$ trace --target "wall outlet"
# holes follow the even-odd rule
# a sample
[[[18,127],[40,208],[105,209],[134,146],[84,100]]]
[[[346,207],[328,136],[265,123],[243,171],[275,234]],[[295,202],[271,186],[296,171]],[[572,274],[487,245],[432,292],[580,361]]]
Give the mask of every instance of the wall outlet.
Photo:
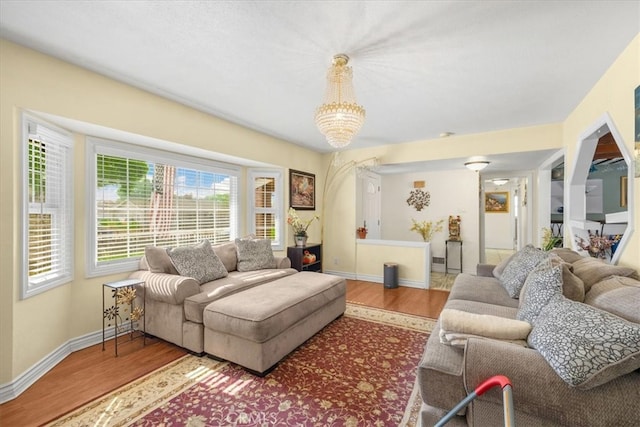
[[[445,262],[444,257],[433,257],[433,263],[436,264],[444,264]]]
[[[334,258],[333,263],[335,265],[339,265],[339,258],[335,257],[337,258]]]

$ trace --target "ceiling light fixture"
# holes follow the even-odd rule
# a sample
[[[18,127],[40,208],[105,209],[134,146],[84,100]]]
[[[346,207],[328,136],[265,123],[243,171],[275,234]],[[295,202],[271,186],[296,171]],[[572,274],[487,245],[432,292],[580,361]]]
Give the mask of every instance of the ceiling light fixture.
[[[478,172],[488,166],[490,162],[486,161],[469,161],[471,162],[466,162],[464,165],[469,169]]]
[[[493,184],[500,186],[501,186],[509,182],[509,179],[505,178],[498,178],[492,180]]]
[[[323,104],[316,110],[315,119],[316,124],[321,133],[326,137],[328,143],[335,148],[343,148],[350,144],[353,138],[362,127],[365,117],[365,111],[363,107],[357,104],[352,82],[352,68],[347,65],[349,58],[346,54],[339,54],[334,56],[332,65],[327,72],[327,86]]]

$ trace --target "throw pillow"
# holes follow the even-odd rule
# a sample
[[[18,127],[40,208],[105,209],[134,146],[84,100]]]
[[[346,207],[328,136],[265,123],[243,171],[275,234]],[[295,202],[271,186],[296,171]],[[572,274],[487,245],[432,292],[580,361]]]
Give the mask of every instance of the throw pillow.
[[[561,262],[562,268],[562,287],[563,295],[567,298],[579,302],[583,302],[585,298],[585,293],[584,284],[582,280],[572,272],[573,266],[566,262]]]
[[[571,386],[584,390],[593,388],[640,368],[640,325],[625,320],[614,315],[587,305],[558,296],[542,310],[528,338],[529,345],[537,350],[563,380]]]
[[[194,278],[200,284],[206,283],[228,275],[227,271],[222,263],[213,250],[209,241],[205,239],[201,242],[193,246],[187,246],[168,249],[167,252],[176,269],[180,275]]]
[[[237,270],[241,272],[252,271],[263,269],[271,269],[276,268],[276,261],[271,246],[271,241],[266,239],[237,239],[235,240],[238,256]]]
[[[527,277],[521,292],[520,297],[519,307],[516,318],[534,324],[541,310],[550,302],[553,297],[562,294],[562,267],[558,261],[559,257],[551,254],[548,258],[540,262],[536,267]],[[552,259],[556,259],[556,262],[552,262]]]
[[[493,270],[493,276],[499,280],[504,270],[510,261],[511,261],[515,254],[513,254],[508,257],[502,260],[497,264]]]
[[[631,277],[635,279],[640,279],[635,269],[627,267],[618,266],[606,263],[604,260],[588,257],[584,257],[584,258],[573,263],[573,273],[583,280],[585,289],[585,293],[588,293],[591,287],[596,283],[607,277],[615,275],[620,276]]]
[[[584,258],[581,254],[569,248],[554,248],[549,252],[557,255],[561,258],[566,262],[572,264],[577,261]]]
[[[504,270],[499,280],[511,298],[518,298],[526,278],[529,274],[537,265],[541,261],[546,258],[548,254],[539,249],[537,249],[531,245],[527,245],[515,254]]]
[[[170,258],[167,253],[166,249],[155,246],[147,246],[145,249],[145,256],[147,263],[149,267],[149,271],[155,273],[164,273],[177,275],[179,274],[172,263]]]

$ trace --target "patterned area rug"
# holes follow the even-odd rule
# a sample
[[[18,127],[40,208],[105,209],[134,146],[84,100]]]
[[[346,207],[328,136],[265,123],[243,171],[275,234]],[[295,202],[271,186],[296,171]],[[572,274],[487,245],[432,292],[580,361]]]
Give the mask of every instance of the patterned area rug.
[[[270,374],[263,378],[253,376],[234,364],[188,355],[93,402],[53,422],[48,426],[190,426],[312,426],[416,426],[420,406],[420,399],[415,379],[417,366],[427,338],[435,323],[432,319],[348,304],[346,315],[333,322],[283,360]]]

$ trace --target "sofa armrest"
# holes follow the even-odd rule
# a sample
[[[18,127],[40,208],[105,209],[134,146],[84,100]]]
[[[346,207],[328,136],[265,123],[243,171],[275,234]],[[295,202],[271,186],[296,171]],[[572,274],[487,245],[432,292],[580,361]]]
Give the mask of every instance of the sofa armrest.
[[[276,262],[276,268],[278,269],[282,269],[291,268],[291,262],[290,258],[286,257],[281,257],[275,256]]]
[[[637,399],[640,395],[640,390],[637,386],[640,380],[640,372],[633,372],[589,390],[580,390],[568,386],[554,371],[538,351],[495,340],[474,338],[470,338],[465,348],[464,371],[465,388],[469,391],[473,390],[483,381],[495,375],[503,375],[509,378],[513,386],[513,397],[515,410],[543,420],[549,420],[550,424],[565,425],[569,422],[573,425],[628,425],[628,417],[637,412]],[[496,388],[477,398],[477,404],[482,406],[483,402],[490,402],[492,407],[503,407],[501,390]],[[615,407],[615,411],[610,410]]]
[[[161,273],[154,273],[143,270],[139,270],[130,274],[130,278],[144,280],[145,284],[145,298],[151,299],[175,305],[182,305],[185,299],[200,292],[200,287],[197,281],[190,277]]]
[[[492,264],[485,264],[479,263],[481,264],[477,264],[477,274],[478,276],[489,277],[493,277],[493,271],[496,266]]]

